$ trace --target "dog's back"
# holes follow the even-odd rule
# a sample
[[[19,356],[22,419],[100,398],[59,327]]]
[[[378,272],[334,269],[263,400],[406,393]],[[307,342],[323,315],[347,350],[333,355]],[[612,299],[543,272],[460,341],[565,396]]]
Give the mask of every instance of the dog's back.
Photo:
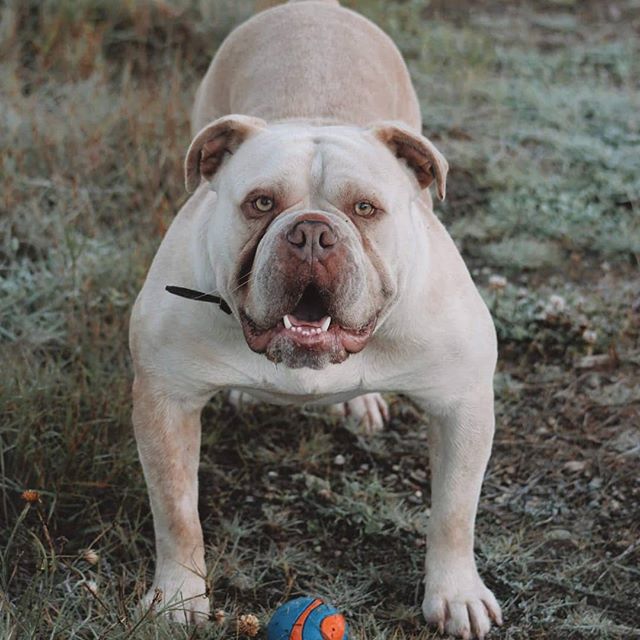
[[[288,119],[328,119],[352,124],[365,125],[377,120],[401,120],[416,130],[420,129],[420,111],[407,69],[398,50],[389,37],[370,21],[330,0],[298,0],[257,14],[230,34],[218,51],[198,90],[191,120],[193,134],[218,117],[233,113],[257,116],[269,121]]]

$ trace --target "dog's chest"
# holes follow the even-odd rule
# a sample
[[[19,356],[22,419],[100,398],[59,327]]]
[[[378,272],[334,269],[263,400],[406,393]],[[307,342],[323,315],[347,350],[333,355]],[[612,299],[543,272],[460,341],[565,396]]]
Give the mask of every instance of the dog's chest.
[[[371,390],[370,385],[357,363],[347,363],[319,371],[307,369],[290,369],[270,363],[265,358],[263,362],[253,362],[253,366],[244,367],[245,378],[234,383],[231,387],[241,390],[262,401],[277,404],[306,404],[310,403],[327,404],[346,401]]]
[[[211,391],[222,389],[236,389],[263,401],[276,404],[327,404],[343,402],[368,392],[387,389],[386,376],[364,353],[353,355],[343,363],[318,370],[306,368],[292,369],[280,364],[274,364],[265,357],[249,351],[247,347],[234,341],[224,344],[218,343],[214,350],[215,356],[210,359],[206,357],[206,351],[201,350],[197,361],[188,363],[194,368],[189,377],[200,377],[201,382]]]

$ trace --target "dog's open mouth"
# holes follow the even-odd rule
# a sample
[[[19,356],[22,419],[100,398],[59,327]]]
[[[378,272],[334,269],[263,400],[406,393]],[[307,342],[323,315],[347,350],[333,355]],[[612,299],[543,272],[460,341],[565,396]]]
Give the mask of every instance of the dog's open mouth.
[[[336,354],[330,361],[337,362],[344,360],[348,355],[362,350],[371,336],[376,324],[376,316],[360,326],[355,327],[343,325],[338,317],[331,317],[325,295],[314,285],[310,284],[306,287],[296,306],[281,318],[272,326],[266,329],[257,325],[246,313],[241,312],[242,325],[248,345],[253,350],[259,353],[264,353],[272,359],[278,359],[272,355],[281,351],[284,342],[294,347],[311,352]],[[276,343],[278,348],[269,349]]]

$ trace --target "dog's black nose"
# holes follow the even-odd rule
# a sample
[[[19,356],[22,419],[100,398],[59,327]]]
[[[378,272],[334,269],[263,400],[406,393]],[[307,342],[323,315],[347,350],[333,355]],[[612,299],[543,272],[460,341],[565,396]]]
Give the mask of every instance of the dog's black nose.
[[[295,223],[289,230],[286,235],[286,239],[290,245],[290,249],[301,259],[306,261],[310,261],[314,259],[321,259],[327,255],[337,243],[337,237],[335,232],[329,223],[319,220],[307,219]]]

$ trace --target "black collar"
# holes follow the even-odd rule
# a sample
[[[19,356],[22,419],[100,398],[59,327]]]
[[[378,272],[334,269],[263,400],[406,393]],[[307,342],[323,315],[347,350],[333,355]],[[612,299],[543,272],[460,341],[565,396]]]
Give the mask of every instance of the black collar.
[[[232,314],[231,310],[226,301],[219,296],[213,295],[182,287],[166,285],[165,290],[172,294],[197,301],[203,301],[218,304],[221,310],[227,314]]]

